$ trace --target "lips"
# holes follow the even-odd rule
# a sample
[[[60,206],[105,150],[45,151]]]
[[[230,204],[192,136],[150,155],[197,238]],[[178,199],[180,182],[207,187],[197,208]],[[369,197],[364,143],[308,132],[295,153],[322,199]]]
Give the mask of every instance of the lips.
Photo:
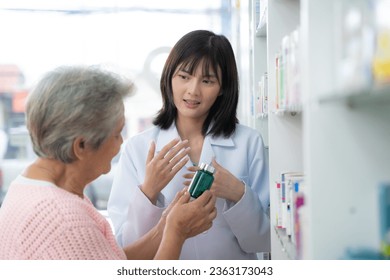
[[[200,102],[196,100],[184,99],[182,100],[189,106],[196,106],[200,104]]]

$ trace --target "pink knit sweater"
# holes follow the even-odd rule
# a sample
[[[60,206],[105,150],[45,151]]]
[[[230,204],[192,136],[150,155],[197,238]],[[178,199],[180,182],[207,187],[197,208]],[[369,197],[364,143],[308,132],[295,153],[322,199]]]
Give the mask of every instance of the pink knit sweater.
[[[126,257],[122,249],[117,245],[109,224],[106,220],[94,207],[88,199],[83,199],[48,182],[28,179],[20,175],[11,185],[0,211],[0,259],[79,259],[83,260],[94,259],[125,259]]]

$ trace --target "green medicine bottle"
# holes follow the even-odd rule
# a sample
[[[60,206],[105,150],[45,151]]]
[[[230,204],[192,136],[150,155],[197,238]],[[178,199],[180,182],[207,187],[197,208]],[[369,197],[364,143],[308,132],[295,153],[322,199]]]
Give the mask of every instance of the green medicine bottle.
[[[210,189],[211,186],[214,180],[214,178],[213,174],[215,170],[213,166],[203,163],[201,163],[199,167],[201,168],[195,173],[195,174],[189,186],[189,192],[192,198],[198,198],[204,191]]]

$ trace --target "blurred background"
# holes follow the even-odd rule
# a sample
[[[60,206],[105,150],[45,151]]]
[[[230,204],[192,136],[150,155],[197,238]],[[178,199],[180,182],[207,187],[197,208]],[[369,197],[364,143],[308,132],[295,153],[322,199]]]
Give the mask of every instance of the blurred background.
[[[181,1],[171,0],[96,0],[92,1],[80,0],[31,1],[23,0],[2,0],[0,4],[0,32],[1,36],[0,53],[0,159],[0,205],[11,181],[35,158],[25,125],[24,102],[33,86],[45,72],[63,64],[100,64],[112,70],[131,77],[136,81],[137,93],[126,102],[126,126],[123,133],[125,139],[149,127],[153,117],[161,105],[159,86],[159,79],[164,62],[171,48],[179,38],[189,31],[197,29],[207,29],[226,36],[231,42],[236,52],[241,48],[239,36],[242,36],[240,29],[240,1],[222,0]],[[111,173],[102,176],[87,188],[87,193],[99,209],[105,209],[117,160],[116,156]]]

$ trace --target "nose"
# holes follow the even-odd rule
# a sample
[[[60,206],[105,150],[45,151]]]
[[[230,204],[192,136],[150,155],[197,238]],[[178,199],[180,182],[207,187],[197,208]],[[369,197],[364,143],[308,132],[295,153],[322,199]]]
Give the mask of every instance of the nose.
[[[188,86],[187,90],[190,95],[199,95],[200,90],[199,83],[198,79],[194,78],[193,79],[192,78],[188,84]]]

